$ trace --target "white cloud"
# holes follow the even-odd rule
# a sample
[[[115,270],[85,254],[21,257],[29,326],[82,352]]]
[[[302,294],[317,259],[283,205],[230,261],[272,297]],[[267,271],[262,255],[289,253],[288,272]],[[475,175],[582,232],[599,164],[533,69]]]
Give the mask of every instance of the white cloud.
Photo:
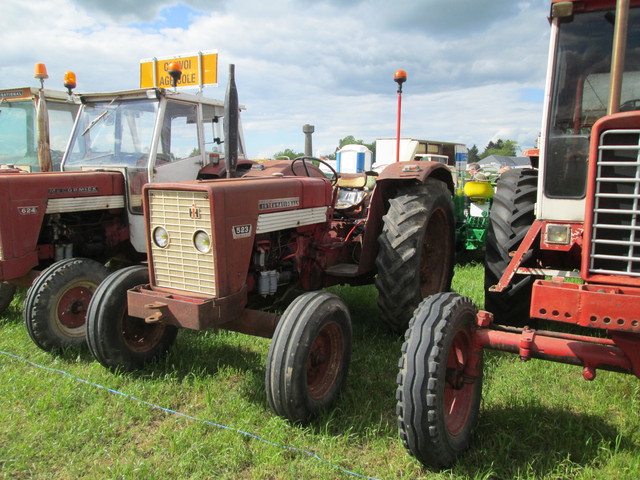
[[[235,63],[240,102],[248,106],[243,118],[246,141],[251,155],[266,156],[284,148],[303,149],[302,124],[315,124],[314,151],[333,152],[339,139],[350,134],[368,141],[395,135],[396,88],[392,73],[401,67],[408,72],[403,109],[403,135],[476,144],[481,148],[498,135],[530,146],[540,130],[541,103],[523,100],[522,90],[542,90],[548,39],[547,2],[501,0],[489,3],[472,0],[406,0],[400,4],[376,0],[343,1],[279,0],[160,1],[38,0],[29,4],[7,4],[0,20],[5,47],[0,74],[0,88],[14,87],[18,83],[37,85],[32,78],[33,62],[46,62],[50,76],[48,88],[61,88],[63,71],[71,69],[78,75],[78,91],[111,91],[138,87],[139,59],[217,48],[219,52],[219,87],[206,89],[206,95],[223,98],[228,63]]]

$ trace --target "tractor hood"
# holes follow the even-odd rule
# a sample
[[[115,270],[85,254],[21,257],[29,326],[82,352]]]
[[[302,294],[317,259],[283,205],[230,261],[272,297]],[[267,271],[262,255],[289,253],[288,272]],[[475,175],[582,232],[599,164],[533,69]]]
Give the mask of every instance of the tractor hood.
[[[9,172],[0,174],[0,280],[8,280],[25,275],[30,269],[24,266],[37,264],[38,256],[38,240],[45,215],[60,214],[86,211],[125,208],[125,188],[123,175],[119,172],[102,172],[90,171],[73,173],[66,172],[26,173]],[[27,262],[26,257],[33,257]]]

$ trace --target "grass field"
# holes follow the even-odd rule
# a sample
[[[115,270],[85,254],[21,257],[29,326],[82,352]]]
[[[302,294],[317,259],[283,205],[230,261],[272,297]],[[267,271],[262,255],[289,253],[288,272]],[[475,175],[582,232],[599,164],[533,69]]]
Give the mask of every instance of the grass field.
[[[0,322],[0,479],[325,479],[367,478],[388,479],[640,479],[640,383],[635,377],[600,371],[594,383],[582,380],[580,368],[540,361],[521,362],[513,355],[486,353],[484,393],[479,422],[469,451],[453,469],[437,472],[428,471],[406,454],[398,438],[395,414],[395,381],[401,341],[379,325],[374,287],[333,288],[351,308],[354,327],[354,350],[347,385],[335,408],[306,427],[294,426],[270,412],[264,389],[264,374],[268,340],[227,332],[180,332],[176,345],[167,358],[135,374],[114,374],[100,366],[86,351],[68,351],[56,356],[41,351],[30,342],[21,320],[22,298],[17,298]],[[472,263],[457,266],[453,288],[482,305],[482,266]]]

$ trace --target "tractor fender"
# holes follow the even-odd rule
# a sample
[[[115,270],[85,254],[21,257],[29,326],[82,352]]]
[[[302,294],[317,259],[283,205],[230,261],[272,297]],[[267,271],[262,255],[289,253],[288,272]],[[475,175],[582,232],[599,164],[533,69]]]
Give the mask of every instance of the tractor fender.
[[[417,162],[398,162],[387,165],[377,177],[376,188],[379,186],[386,190],[389,183],[397,184],[399,182],[424,183],[427,178],[431,177],[436,178],[446,183],[449,190],[454,194],[454,186],[453,177],[449,168],[442,163],[430,161],[421,161]]]
[[[454,195],[454,183],[452,173],[448,167],[438,162],[426,161],[418,162],[399,162],[390,164],[378,175],[370,203],[365,234],[363,241],[363,251],[360,261],[359,274],[372,271],[375,267],[375,259],[378,253],[378,246],[377,239],[382,231],[383,225],[383,218],[389,207],[389,201],[399,186],[410,184],[424,184],[427,178],[435,178],[445,183],[450,192]]]

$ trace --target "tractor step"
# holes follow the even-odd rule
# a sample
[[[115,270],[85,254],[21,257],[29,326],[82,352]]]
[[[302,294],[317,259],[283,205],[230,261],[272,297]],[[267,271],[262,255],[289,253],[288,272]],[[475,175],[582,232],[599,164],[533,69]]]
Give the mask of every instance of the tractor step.
[[[325,272],[326,274],[339,277],[356,277],[357,275],[359,266],[355,264],[336,264],[326,269]]]

